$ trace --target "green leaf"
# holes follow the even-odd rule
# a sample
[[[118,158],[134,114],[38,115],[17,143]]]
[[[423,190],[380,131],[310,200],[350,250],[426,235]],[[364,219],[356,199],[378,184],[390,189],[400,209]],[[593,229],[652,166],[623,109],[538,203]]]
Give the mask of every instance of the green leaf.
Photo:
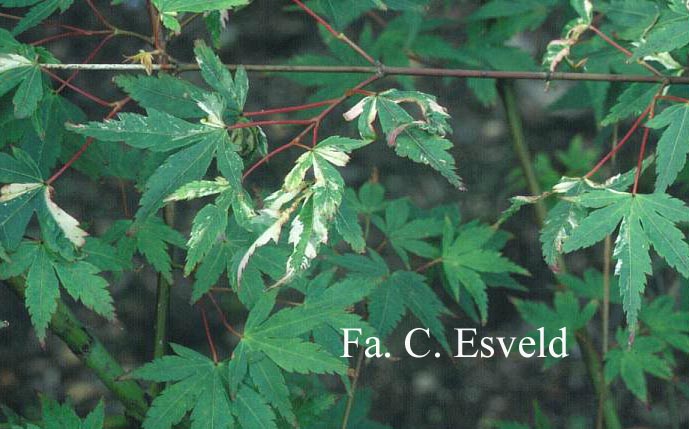
[[[640,320],[648,327],[653,337],[658,338],[675,348],[685,353],[689,353],[689,312],[683,311],[675,311],[675,300],[670,296],[660,296],[652,301],[650,304],[643,308],[639,315]]]
[[[381,338],[386,338],[396,327],[406,312],[405,299],[401,293],[397,283],[388,279],[380,284],[369,296],[368,308],[370,313],[369,317],[369,321],[373,328],[377,331]]]
[[[33,66],[25,76],[23,80],[19,85],[13,99],[13,103],[15,107],[15,118],[27,118],[35,111],[44,94],[43,90],[42,73],[38,66]]]
[[[289,390],[283,375],[278,366],[269,359],[262,359],[250,365],[250,372],[252,381],[259,393],[293,426],[297,426],[297,421],[293,411],[289,396]]]
[[[226,137],[224,129],[217,134],[208,136],[208,138],[200,142],[173,154],[153,173],[146,183],[144,192],[140,201],[140,207],[136,215],[137,221],[142,221],[154,214],[164,204],[164,199],[185,184],[195,180],[199,180],[206,172],[210,164],[218,144]]]
[[[60,295],[58,281],[48,254],[44,248],[40,247],[37,252],[34,260],[29,269],[26,279],[25,301],[38,339],[42,342],[45,340],[46,330],[53,315],[57,308],[57,302]]]
[[[221,375],[219,370],[215,370],[208,383],[198,397],[197,402],[191,414],[192,429],[226,429],[234,427],[234,418],[232,417],[230,400]]]
[[[630,348],[616,348],[609,351],[606,356],[605,373],[606,384],[610,382],[619,375],[632,393],[643,402],[647,402],[647,387],[644,373],[648,373],[657,377],[668,379],[672,376],[672,372],[666,361],[657,355],[665,348],[663,342],[653,337],[641,337],[636,339]],[[617,339],[620,344],[625,344],[624,334],[618,330]]]
[[[80,301],[87,307],[97,313],[111,320],[115,317],[114,308],[112,298],[108,290],[108,284],[105,279],[97,275],[101,270],[87,262],[79,261],[78,262],[60,263],[54,263],[53,265],[62,285],[73,298]]]
[[[423,326],[428,328],[436,339],[449,354],[450,352],[449,345],[445,336],[445,331],[442,323],[440,317],[445,314],[450,314],[449,310],[444,306],[438,297],[426,283],[425,277],[417,273],[409,271],[397,271],[391,275],[388,281],[393,283],[385,287],[394,287],[402,298],[407,309],[421,322]],[[378,324],[389,330],[387,322]],[[390,315],[393,319],[395,308],[391,308],[392,312]]]
[[[241,427],[263,429],[278,429],[275,420],[276,418],[274,413],[267,403],[264,397],[260,395],[253,389],[243,384],[239,389],[235,403],[234,412],[238,420]]]
[[[195,44],[194,52],[204,80],[224,98],[228,105],[228,107],[236,112],[242,112],[248,90],[248,82],[245,71],[241,68],[236,72],[236,82],[232,77],[229,71],[222,63],[217,55],[199,39]],[[234,0],[246,4],[249,0]]]
[[[649,55],[670,52],[683,47],[689,44],[689,34],[685,31],[689,21],[689,17],[685,16],[654,27],[646,37],[644,42],[640,44],[637,48],[633,50],[633,54],[630,60],[635,61],[643,58]]]
[[[118,120],[110,120],[103,122],[91,122],[79,125],[67,124],[68,128],[77,133],[95,138],[101,141],[115,142],[124,141],[129,145],[133,147],[155,151],[165,152],[180,148],[201,141],[219,133],[218,128],[199,124],[193,124],[161,111],[151,108],[148,112],[148,116],[131,113],[122,113],[118,115]]]
[[[160,13],[160,18],[163,24],[172,31],[181,32],[181,27],[176,18],[177,14],[181,12],[203,13],[204,12],[237,8],[249,4],[250,0],[154,0],[153,3]]]
[[[82,425],[80,429],[102,429],[104,425],[105,416],[104,415],[104,404],[102,400],[100,400],[97,405],[84,419]]]
[[[684,103],[667,108],[657,116],[648,122],[646,126],[650,128],[662,128],[667,127],[663,133],[658,143],[657,150],[657,166],[656,170],[657,176],[655,191],[661,193],[665,192],[670,185],[676,180],[677,176],[684,166],[689,152],[689,104]]]
[[[636,40],[640,38],[655,24],[659,17],[660,11],[659,5],[653,1],[643,0],[614,0],[607,4],[597,3],[595,7],[600,7],[601,11],[605,14],[606,18],[614,24],[616,31],[616,36],[629,40]]]
[[[222,177],[217,177],[214,181],[202,180],[190,182],[182,186],[170,195],[165,198],[164,202],[187,200],[191,200],[208,196],[222,193],[230,189],[229,183]]]
[[[475,223],[464,226],[455,239],[450,223],[446,220],[446,230],[443,235],[442,256],[443,271],[448,282],[451,294],[456,301],[460,302],[462,288],[468,292],[479,311],[482,323],[486,324],[488,315],[487,288],[485,273],[513,273],[527,275],[527,271],[505,258],[496,250],[489,246],[489,241],[495,232],[489,227]]]
[[[335,226],[338,232],[347,243],[351,246],[353,250],[359,253],[363,253],[365,249],[366,245],[363,231],[359,223],[357,214],[348,201],[344,199],[335,217]]]
[[[181,118],[201,118],[205,116],[205,112],[198,107],[198,101],[203,99],[207,94],[201,89],[185,80],[174,77],[169,74],[160,74],[156,76],[143,76],[121,75],[115,77],[114,82],[142,107],[148,110],[152,109],[158,111]]]
[[[375,136],[372,126],[373,121],[378,117],[382,128],[387,138],[388,145],[394,146],[398,155],[432,167],[439,172],[453,185],[459,189],[464,189],[460,177],[455,173],[456,168],[454,158],[446,151],[453,147],[452,143],[444,138],[446,133],[451,131],[448,122],[449,116],[445,108],[437,103],[435,97],[416,91],[401,91],[392,89],[376,95],[365,98],[343,115],[349,121],[359,118],[359,128],[361,137],[367,140]],[[421,111],[424,120],[416,120],[399,105],[405,103],[415,103]]]
[[[4,280],[22,275],[32,264],[40,247],[35,243],[27,240],[21,242],[21,243],[14,252],[10,254],[10,261],[3,261],[0,265],[0,279]]]
[[[73,0],[45,0],[38,2],[30,2],[35,3],[13,29],[11,33],[15,36],[20,34],[31,28],[35,27],[52,14],[59,8],[62,13],[69,8],[73,2]]]
[[[216,365],[213,361],[194,351],[176,344],[170,344],[175,354],[157,359],[132,372],[132,377],[161,382],[170,382],[160,394],[154,399],[143,423],[144,429],[168,429],[179,423],[191,409],[192,429],[212,428],[217,429],[225,429],[233,426],[230,402],[223,379],[224,365]]]
[[[596,196],[609,197],[613,199],[613,204],[594,211],[584,218],[574,230],[570,236],[564,243],[563,248],[563,252],[568,253],[582,248],[589,247],[602,240],[613,232],[619,224],[625,214],[630,211],[630,198],[626,195],[621,193],[617,194],[606,193],[607,191],[592,193]]]
[[[220,208],[213,204],[209,204],[202,208],[195,216],[193,222],[190,237],[187,243],[188,250],[184,272],[187,276],[194,268],[208,253],[212,246],[216,243],[227,227],[227,211]]]
[[[552,308],[542,302],[514,299],[512,301],[520,315],[527,323],[538,328],[544,328],[544,342],[549,343],[554,337],[562,335],[561,329],[566,328],[568,352],[576,347],[575,331],[585,327],[596,313],[598,306],[595,301],[591,301],[581,308],[578,300],[572,292],[556,292]],[[545,366],[549,367],[556,363],[558,359],[546,358]],[[538,341],[539,337],[535,332],[532,336]]]
[[[168,243],[184,249],[185,240],[179,233],[167,225],[159,218],[152,217],[137,225],[135,232],[136,246],[141,254],[145,256],[157,272],[159,272],[167,281],[172,282],[171,271],[171,261],[168,249]]]
[[[222,273],[226,268],[230,257],[228,246],[216,241],[209,250],[207,255],[196,272],[191,299],[192,303],[196,302],[216,284]]]
[[[615,105],[610,110],[608,114],[601,123],[603,127],[620,121],[634,115],[640,115],[653,100],[654,96],[658,93],[659,87],[656,85],[652,85],[637,83],[633,83],[620,94]]]
[[[426,240],[442,235],[443,221],[432,218],[420,218],[409,221],[410,207],[408,200],[401,199],[390,202],[385,209],[385,221],[383,222],[377,217],[372,218],[373,223],[385,234],[390,244],[408,269],[410,265],[408,252],[426,258],[435,258],[439,256],[439,252],[436,246],[429,244]]]
[[[296,338],[276,338],[264,337],[259,334],[249,335],[245,333],[244,341],[251,350],[263,352],[269,358],[286,371],[304,374],[317,373],[332,373],[343,374],[347,371],[345,365],[337,358],[324,351],[319,345]]]
[[[564,245],[563,250],[567,252],[592,245],[601,240],[615,229],[621,221],[620,229],[616,239],[613,255],[617,262],[615,272],[619,277],[620,292],[630,331],[633,335],[636,328],[637,317],[641,304],[641,297],[647,281],[646,276],[651,274],[652,270],[649,251],[651,247],[673,267],[684,276],[689,275],[689,248],[682,233],[674,223],[689,221],[689,209],[680,201],[662,193],[632,195],[627,193],[607,190],[598,190],[584,194],[576,199],[582,206],[596,208],[578,226]]]
[[[44,429],[81,429],[82,423],[74,410],[67,404],[60,404],[46,396],[40,395],[42,416],[44,423]]]

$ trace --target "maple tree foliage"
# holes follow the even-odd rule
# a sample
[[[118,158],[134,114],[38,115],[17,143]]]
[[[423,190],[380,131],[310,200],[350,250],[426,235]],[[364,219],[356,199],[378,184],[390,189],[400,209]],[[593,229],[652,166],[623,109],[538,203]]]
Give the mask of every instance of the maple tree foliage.
[[[0,0],[2,7],[23,10],[10,29],[0,29],[0,125],[9,131],[0,136],[0,276],[22,297],[37,338],[43,345],[51,329],[79,352],[136,422],[146,429],[195,428],[384,427],[368,417],[372,394],[357,385],[362,360],[342,358],[342,327],[361,329],[363,337],[379,337],[386,348],[406,315],[415,318],[449,356],[453,352],[446,322],[461,312],[477,325],[486,325],[491,315],[490,288],[505,288],[526,325],[546,328],[548,341],[562,327],[568,328],[568,351],[582,350],[601,405],[610,399],[606,390],[619,378],[631,396],[650,402],[647,376],[671,381],[680,357],[689,353],[689,313],[654,276],[689,279],[689,249],[683,229],[689,218],[685,202],[689,145],[689,106],[686,87],[670,79],[682,74],[689,44],[689,8],[684,0],[534,1],[488,0],[466,17],[466,39],[458,46],[445,34],[455,29],[449,19],[430,19],[435,11],[453,2],[422,0],[292,0],[295,9],[314,19],[325,50],[292,57],[286,78],[313,91],[309,103],[254,112],[244,109],[255,84],[249,67],[224,65],[216,51],[229,16],[237,20],[252,0],[151,0],[154,37],[115,28],[89,0],[107,41],[116,36],[133,37],[151,47],[127,58],[135,63],[112,80],[126,98],[108,103],[56,74],[61,59],[26,35],[72,5],[72,0]],[[538,154],[507,177],[517,194],[495,224],[463,218],[456,204],[421,209],[406,198],[393,198],[376,176],[359,187],[347,182],[343,173],[352,159],[371,147],[440,176],[454,191],[467,191],[451,124],[461,124],[435,95],[420,90],[414,75],[435,64],[486,72],[465,79],[476,101],[488,107],[502,99],[509,111],[508,95],[493,77],[510,77],[508,73],[547,70],[549,80],[562,70],[588,77],[570,87],[552,109],[589,108],[603,133],[634,121],[612,147],[589,148],[579,136],[563,151]],[[103,349],[90,356],[93,337],[77,326],[62,298],[67,296],[112,323],[118,318],[109,282],[148,266],[168,288],[178,274],[190,279],[189,302],[201,311],[211,356],[173,343],[148,362],[124,375]],[[103,233],[58,205],[65,190],[59,178],[71,168],[95,184],[106,177],[133,184],[141,194],[135,214],[113,221]],[[531,273],[504,254],[513,215],[532,204],[542,211],[539,241],[544,262],[559,287],[548,303],[534,298],[522,283]],[[41,417],[36,421],[5,411],[12,428],[103,428],[105,419],[102,401],[82,420],[71,407],[41,396]],[[192,64],[180,64],[160,41],[178,35],[196,16],[202,16],[209,36],[194,43]],[[512,43],[515,35],[537,29],[566,9],[567,23],[537,58]],[[246,180],[285,150],[302,151],[274,188],[249,187]],[[599,316],[607,327],[610,307],[625,315],[609,348],[607,331],[601,356],[591,352],[588,331]],[[218,354],[205,313],[211,307],[235,341],[228,357]],[[643,135],[636,160],[619,174],[610,173],[609,163],[637,131]],[[90,117],[61,93],[66,88],[111,111],[103,118]],[[267,139],[266,127],[298,125],[303,130],[286,143]],[[227,304],[216,296],[219,288],[246,317],[239,330],[226,321]],[[165,214],[177,204],[195,209],[190,225],[174,225]],[[613,263],[613,277],[603,275],[586,249],[606,245],[603,266]],[[566,273],[566,254],[587,255],[589,268],[582,273]],[[357,68],[353,74],[320,73],[301,66]],[[340,119],[346,132],[334,134],[322,126],[326,116]],[[535,428],[553,427],[538,405],[534,406]],[[590,77],[588,73],[634,75],[637,82]],[[608,428],[621,427],[613,405],[603,414]],[[384,12],[387,22],[375,29],[366,17],[380,18]],[[524,424],[500,420],[497,428],[523,428]],[[332,389],[313,375],[338,381],[339,390]],[[198,71],[199,79],[189,79],[182,71]],[[169,304],[157,303],[163,318]],[[150,402],[142,392],[150,382]],[[86,31],[59,24],[79,35]],[[545,369],[559,363],[546,358]],[[73,330],[60,329],[69,320]]]

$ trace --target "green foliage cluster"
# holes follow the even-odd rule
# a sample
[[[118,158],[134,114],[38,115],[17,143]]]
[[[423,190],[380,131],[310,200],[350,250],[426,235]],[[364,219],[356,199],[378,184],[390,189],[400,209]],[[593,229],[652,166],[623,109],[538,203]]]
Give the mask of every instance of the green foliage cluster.
[[[497,229],[523,206],[541,203],[549,208],[540,236],[545,264],[563,272],[563,255],[594,246],[612,236],[615,280],[611,284],[592,268],[580,276],[560,272],[551,303],[522,298],[511,300],[524,321],[553,335],[566,326],[571,351],[604,305],[620,306],[626,317],[626,329],[618,328],[613,347],[602,357],[606,386],[619,377],[634,397],[649,402],[646,374],[669,381],[680,354],[689,353],[689,316],[664,289],[645,294],[651,275],[689,276],[689,249],[681,226],[689,221],[689,209],[674,191],[683,179],[689,146],[689,104],[684,86],[667,84],[584,82],[575,85],[552,108],[590,108],[604,133],[629,118],[641,115],[645,136],[660,134],[654,155],[640,153],[638,167],[606,179],[593,164],[603,150],[589,148],[577,137],[565,151],[537,155],[534,162],[543,195],[517,196],[495,226],[462,218],[454,205],[420,209],[405,198],[389,199],[383,186],[373,179],[357,189],[347,185],[341,171],[361,148],[372,145],[436,171],[456,189],[464,189],[452,151],[450,115],[434,96],[417,90],[413,77],[392,77],[375,93],[361,87],[360,75],[290,74],[289,79],[313,89],[313,102],[339,96],[333,107],[345,103],[344,120],[355,125],[350,136],[328,135],[318,121],[304,123],[314,136],[312,146],[297,138],[283,147],[303,150],[277,189],[256,191],[245,184],[248,175],[276,153],[259,124],[244,113],[251,79],[241,66],[232,74],[206,42],[195,43],[194,54],[203,87],[172,73],[116,76],[115,83],[140,111],[122,113],[94,121],[53,87],[45,66],[60,61],[43,48],[20,42],[24,33],[73,2],[61,0],[0,0],[1,6],[29,8],[11,31],[0,29],[0,146],[0,279],[25,282],[24,300],[38,339],[45,341],[63,291],[97,314],[114,321],[116,309],[108,288],[109,273],[130,272],[141,258],[169,284],[177,271],[191,279],[190,304],[213,301],[214,289],[227,284],[230,299],[247,309],[242,332],[227,326],[238,342],[230,356],[206,356],[176,343],[172,351],[131,372],[128,377],[161,385],[141,423],[145,429],[168,429],[180,424],[196,428],[338,427],[344,413],[354,428],[382,427],[366,417],[372,396],[352,383],[350,359],[342,358],[342,327],[353,328],[386,341],[407,314],[414,316],[450,354],[444,319],[460,310],[477,323],[486,324],[490,313],[488,289],[496,286],[527,293],[518,280],[530,272],[502,255],[510,234]],[[509,42],[516,34],[536,29],[562,12],[571,19],[543,53],[543,69],[670,76],[682,73],[689,44],[689,10],[684,0],[526,1],[488,0],[463,21],[467,40],[458,47],[442,35],[457,28],[451,18],[428,18],[434,11],[451,7],[451,1],[403,0],[312,0],[296,6],[313,9],[338,31],[347,31],[367,13],[384,13],[392,19],[380,30],[365,22],[356,40],[361,48],[390,67],[441,63],[449,67],[510,71],[538,70],[532,55]],[[116,220],[103,235],[89,236],[89,228],[55,203],[63,163],[95,181],[108,177],[133,183],[142,194],[134,217]],[[183,31],[184,17],[203,13],[211,40],[216,47],[229,10],[238,19],[249,0],[152,0],[155,15],[170,33]],[[12,428],[102,428],[103,404],[82,420],[68,407],[42,397],[42,420],[29,422],[8,412]],[[357,66],[370,64],[331,32],[321,29],[326,54],[305,54],[291,59],[293,65]],[[176,230],[161,217],[161,209],[194,200],[200,207],[187,229]],[[495,80],[472,78],[466,82],[479,102],[489,107],[500,97]],[[640,193],[639,177],[654,165],[656,181],[651,193]],[[344,393],[332,393],[316,375],[339,377]],[[170,256],[173,247],[185,251],[184,265],[178,267]],[[552,427],[536,406],[536,428]],[[621,45],[594,36],[613,33]],[[499,428],[521,428],[525,425],[501,422]]]

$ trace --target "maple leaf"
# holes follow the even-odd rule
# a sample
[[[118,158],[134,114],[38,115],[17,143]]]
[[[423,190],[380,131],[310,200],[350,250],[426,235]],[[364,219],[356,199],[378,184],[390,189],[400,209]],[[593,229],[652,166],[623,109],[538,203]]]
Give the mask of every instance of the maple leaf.
[[[649,252],[651,247],[674,268],[685,277],[689,277],[689,248],[682,233],[675,224],[679,222],[689,222],[689,209],[681,201],[662,193],[646,194],[634,194],[608,190],[599,190],[585,193],[577,197],[575,201],[583,207],[593,210],[583,219],[563,245],[563,252],[567,253],[596,244],[619,227],[613,255],[616,260],[615,274],[619,277],[620,291],[631,334],[635,331],[639,309],[641,308],[641,296],[645,288],[647,276],[651,274],[651,261]]]
[[[344,114],[344,118],[348,121],[358,118],[358,126],[361,137],[365,139],[371,139],[375,138],[373,123],[378,117],[389,146],[394,147],[398,155],[408,158],[416,162],[428,165],[439,172],[454,186],[459,189],[464,189],[460,178],[455,171],[455,161],[447,151],[454,145],[444,137],[451,130],[447,121],[449,116],[445,108],[439,105],[433,96],[417,91],[403,91],[392,89],[378,94],[366,97]],[[422,115],[422,119],[417,120],[399,105],[403,103],[412,103],[420,108]]]
[[[627,387],[633,394],[643,402],[647,402],[647,389],[645,372],[663,379],[669,379],[673,374],[668,364],[659,354],[665,347],[663,342],[657,338],[647,336],[643,336],[636,339],[630,347],[620,347],[612,349],[606,354],[604,371],[606,383],[613,381],[619,375]],[[616,336],[618,344],[626,344],[625,334],[619,329]]]
[[[456,237],[451,223],[446,220],[443,236],[441,258],[444,272],[451,293],[454,299],[459,303],[461,290],[466,291],[469,295],[478,309],[481,320],[485,325],[488,313],[487,281],[486,274],[513,273],[517,274],[528,275],[527,271],[501,255],[498,250],[491,246],[490,241],[496,232],[488,226],[472,223],[462,226],[457,233]]]
[[[180,422],[189,411],[191,411],[191,429],[223,429],[234,426],[233,413],[237,413],[232,406],[223,377],[225,363],[216,364],[211,360],[192,350],[177,344],[170,344],[176,355],[164,356],[139,368],[131,373],[132,377],[155,382],[168,382],[167,387],[153,400],[143,423],[143,429],[168,429]],[[245,424],[245,419],[240,419],[240,424]]]

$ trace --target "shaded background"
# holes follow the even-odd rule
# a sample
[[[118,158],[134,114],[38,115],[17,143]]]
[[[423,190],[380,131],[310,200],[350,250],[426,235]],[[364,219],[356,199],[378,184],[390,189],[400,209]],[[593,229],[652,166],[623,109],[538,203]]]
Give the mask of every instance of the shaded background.
[[[558,428],[591,428],[597,405],[583,364],[577,351],[556,367],[543,372],[541,360],[518,357],[451,361],[448,357],[373,361],[364,366],[361,385],[372,388],[374,400],[372,417],[395,428],[480,428],[493,419],[530,420],[536,399]],[[398,157],[381,142],[356,152],[343,174],[349,186],[359,187],[376,171],[390,198],[407,196],[424,208],[443,203],[458,204],[463,218],[494,222],[512,194],[526,194],[501,104],[485,107],[472,96],[463,80],[417,79],[417,89],[436,95],[452,116],[454,155],[469,192],[456,192],[437,172]],[[81,412],[91,408],[99,398],[110,394],[59,340],[50,336],[43,350],[39,347],[22,302],[4,288],[0,288],[0,319],[10,321],[11,328],[0,330],[0,402],[26,414],[37,406],[36,390],[60,399],[70,398]],[[303,13],[279,9],[288,2],[258,0],[231,18],[219,54],[224,63],[283,64],[296,54],[326,52],[313,21]],[[155,274],[147,268],[112,280],[112,287],[119,323],[110,324],[75,305],[78,315],[129,370],[151,359],[155,296]],[[557,150],[565,150],[576,133],[583,136],[583,148],[595,156],[607,141],[592,141],[597,132],[591,111],[558,111],[550,107],[572,84],[554,83],[547,93],[542,82],[519,82],[515,83],[529,147],[534,155],[544,150],[549,158]],[[119,182],[109,179],[97,184],[71,170],[57,184],[57,203],[99,234],[125,213]],[[503,227],[514,235],[505,254],[531,272],[533,276],[522,279],[531,299],[549,299],[554,288],[552,275],[542,261],[533,210],[527,207]],[[478,328],[449,298],[444,301],[458,316],[445,322],[448,328],[477,327],[480,335],[524,335],[532,329],[521,321],[507,297],[521,294],[491,288],[489,324]],[[190,281],[179,276],[175,281],[170,324],[171,340],[208,353],[199,313],[188,304]],[[283,77],[251,73],[247,111],[303,103],[311,92]],[[625,422],[663,428],[667,414],[665,392],[651,381],[649,389],[652,406],[647,407],[616,388],[619,413]],[[124,7],[111,8],[106,1],[95,2],[115,25],[148,34],[150,25],[142,0],[129,0]],[[97,38],[79,38],[52,42],[46,47],[63,62],[79,63],[100,42]],[[248,187],[276,187],[298,153],[289,153],[279,156],[252,176]],[[124,96],[111,82],[110,72],[82,72],[74,83],[110,101]],[[207,36],[202,20],[197,19],[167,49],[180,61],[192,61],[193,39]],[[134,40],[116,37],[101,52],[93,62],[118,62],[146,46]],[[552,19],[545,29],[521,36],[513,41],[540,56],[547,41],[557,35],[563,23]],[[66,13],[50,19],[92,29],[101,28],[84,2],[76,2]],[[341,108],[326,121],[322,134],[354,135],[355,130],[341,119]],[[108,112],[68,89],[63,93],[96,121]],[[288,141],[300,128],[272,127],[267,131],[272,147]],[[408,317],[388,341],[393,352],[401,351],[405,332],[419,324]],[[458,28],[479,2],[457,1],[448,18],[456,19]],[[179,205],[176,226],[186,234],[197,205]],[[221,354],[226,356],[233,348],[232,338],[225,335],[217,319],[212,321]],[[21,41],[34,41],[59,31],[41,28],[23,35]],[[137,194],[129,183],[124,197],[129,208],[137,206]],[[446,40],[461,44],[462,33],[447,29]],[[589,261],[575,257],[569,262],[575,272]],[[552,168],[562,174],[563,166],[553,157]],[[244,314],[230,314],[231,322],[241,323]],[[396,85],[389,79],[377,85],[380,89]],[[622,318],[613,311],[612,326],[617,326]],[[0,18],[0,25],[9,29],[14,22]],[[198,83],[200,78],[191,73],[184,76]],[[361,23],[353,25],[351,34],[358,34]],[[539,163],[542,174],[551,173]],[[599,330],[591,329],[594,340]]]

